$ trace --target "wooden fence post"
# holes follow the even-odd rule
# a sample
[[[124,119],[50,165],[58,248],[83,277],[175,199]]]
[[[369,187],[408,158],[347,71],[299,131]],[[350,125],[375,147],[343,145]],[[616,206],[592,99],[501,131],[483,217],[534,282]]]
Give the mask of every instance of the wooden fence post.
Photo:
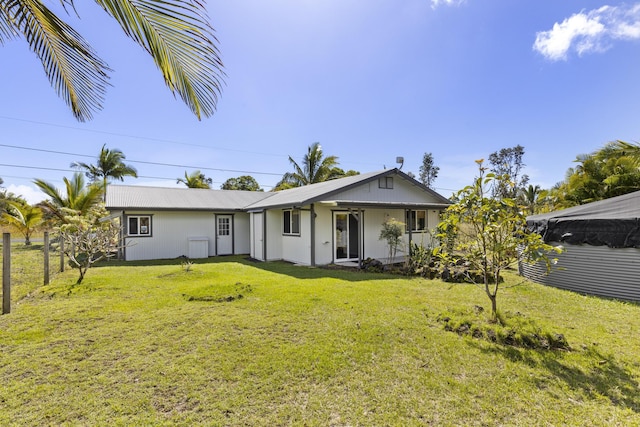
[[[59,238],[60,262],[60,272],[64,272],[65,268],[65,264],[64,245],[64,240],[61,234]]]
[[[2,314],[8,314],[11,310],[10,299],[11,277],[11,242],[10,233],[3,233],[3,280],[2,287],[3,291],[2,294],[3,298],[2,309]]]
[[[48,285],[50,281],[49,270],[49,235],[48,231],[45,231],[44,234],[44,285]]]

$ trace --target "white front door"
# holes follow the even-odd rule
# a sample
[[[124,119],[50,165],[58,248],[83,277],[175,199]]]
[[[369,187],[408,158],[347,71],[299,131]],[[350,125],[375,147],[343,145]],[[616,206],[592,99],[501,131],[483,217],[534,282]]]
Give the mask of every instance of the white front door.
[[[355,261],[359,259],[359,226],[356,214],[345,212],[334,212],[334,256],[335,262],[346,261]]]
[[[232,215],[216,215],[216,255],[228,255],[233,254],[233,230]]]

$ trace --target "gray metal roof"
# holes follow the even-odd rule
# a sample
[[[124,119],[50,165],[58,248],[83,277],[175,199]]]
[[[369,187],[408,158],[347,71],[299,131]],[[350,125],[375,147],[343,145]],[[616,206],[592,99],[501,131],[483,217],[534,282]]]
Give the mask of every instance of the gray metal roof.
[[[433,196],[444,205],[449,205],[450,201],[434,191],[397,169],[390,169],[375,172],[371,172],[299,187],[277,192],[271,197],[258,201],[247,207],[248,210],[256,210],[268,208],[281,207],[303,206],[315,202],[328,200],[332,195],[377,179],[381,177],[390,175],[399,176]],[[351,202],[342,200],[341,202]]]
[[[259,200],[269,197],[272,193],[246,191],[179,188],[147,187],[143,186],[109,185],[107,192],[106,207],[111,210],[130,209],[192,210],[224,210],[228,211],[241,210],[246,206]]]
[[[377,179],[384,176],[392,175],[401,177],[434,197],[438,202],[428,204],[434,207],[445,207],[450,204],[449,200],[397,169],[390,169],[381,171],[366,173],[276,192],[260,192],[225,190],[218,190],[111,185],[108,189],[106,205],[109,210],[138,209],[189,210],[240,210],[257,211],[269,208],[303,206],[316,202],[329,200],[332,195]],[[340,203],[353,203],[358,201],[341,200]]]

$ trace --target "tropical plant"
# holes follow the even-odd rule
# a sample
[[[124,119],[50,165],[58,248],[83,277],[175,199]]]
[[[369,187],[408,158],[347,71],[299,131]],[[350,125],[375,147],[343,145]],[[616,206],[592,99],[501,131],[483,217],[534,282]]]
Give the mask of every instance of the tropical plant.
[[[530,232],[526,227],[526,215],[516,208],[516,200],[505,197],[492,197],[489,189],[505,184],[511,179],[508,175],[496,175],[492,173],[486,173],[487,168],[483,167],[483,160],[478,160],[479,174],[472,185],[465,187],[456,194],[457,202],[449,207],[445,212],[444,218],[438,226],[439,236],[444,239],[464,234],[463,238],[456,238],[453,251],[449,252],[446,246],[437,247],[438,255],[444,265],[453,262],[457,254],[462,254],[466,263],[470,266],[468,279],[483,288],[492,305],[492,319],[498,321],[497,296],[502,279],[501,273],[518,261],[531,263],[538,262],[545,263],[549,272],[553,260],[547,254],[562,250],[544,243],[540,235]],[[474,278],[479,276],[483,282],[477,283]]]
[[[621,141],[615,141],[607,144],[602,148],[592,153],[579,155],[575,161],[579,164],[575,167],[568,169],[564,181],[555,187],[552,192],[557,200],[557,208],[573,206],[600,200],[640,190],[640,145],[633,144]]]
[[[25,240],[24,245],[31,245],[31,235],[43,224],[43,213],[39,207],[29,205],[28,203],[12,200],[7,201],[7,208],[5,212],[2,212],[1,218],[3,223],[8,225],[24,236]]]
[[[204,3],[196,0],[96,0],[97,4],[108,14],[116,20],[126,35],[140,45],[153,59],[170,90],[179,96],[199,119],[213,115],[224,78],[223,66],[216,45],[217,41],[208,20]],[[83,121],[91,119],[94,112],[101,109],[111,70],[79,33],[39,0],[2,0],[0,4],[0,44],[12,38],[23,37],[42,63],[46,74],[55,90],[69,106],[77,119]],[[72,10],[76,12],[74,0],[61,0],[65,11]]]
[[[41,203],[41,207],[49,214],[55,217],[59,222],[64,222],[68,214],[64,209],[71,210],[81,216],[87,213],[91,207],[101,202],[103,194],[102,182],[96,182],[86,185],[82,173],[75,173],[70,181],[64,176],[65,194],[62,193],[52,184],[38,178],[34,182],[50,199]]]
[[[185,184],[189,188],[211,189],[212,179],[207,177],[199,170],[196,170],[189,175],[185,170],[184,178],[178,178],[176,183],[181,183]]]
[[[526,210],[527,214],[531,215],[536,214],[540,210],[544,203],[542,202],[547,198],[548,191],[541,189],[539,185],[535,185],[529,184],[526,188],[521,188],[518,194],[518,201],[521,206]]]
[[[89,268],[101,260],[115,255],[120,246],[118,238],[122,228],[112,220],[107,219],[109,213],[101,203],[93,206],[82,216],[72,213],[65,217],[65,223],[59,227],[60,238],[64,241],[64,253],[68,257],[70,266],[79,270],[79,277],[76,283],[81,284]]]
[[[137,177],[137,171],[134,167],[127,165],[123,162],[126,158],[122,151],[116,149],[110,150],[103,145],[99,154],[95,165],[82,162],[73,162],[71,166],[85,171],[85,175],[93,182],[102,181],[102,185],[104,189],[104,202],[106,198],[107,187],[109,179],[117,179],[123,182],[125,176]]]
[[[222,184],[221,189],[226,190],[234,190],[253,191],[257,191],[261,192],[264,191],[260,186],[258,182],[253,177],[248,175],[244,175],[236,178],[229,178]]]
[[[289,160],[295,171],[286,173],[280,182],[275,186],[275,190],[279,190],[313,184],[345,176],[345,172],[338,167],[338,156],[324,156],[322,149],[319,142],[314,142],[308,149],[306,154],[304,155],[302,165],[298,164],[290,155]]]
[[[405,227],[404,223],[393,218],[389,218],[382,223],[382,228],[379,236],[379,240],[385,240],[388,248],[388,262],[393,263],[397,254],[398,249],[402,242],[402,237],[404,233]]]

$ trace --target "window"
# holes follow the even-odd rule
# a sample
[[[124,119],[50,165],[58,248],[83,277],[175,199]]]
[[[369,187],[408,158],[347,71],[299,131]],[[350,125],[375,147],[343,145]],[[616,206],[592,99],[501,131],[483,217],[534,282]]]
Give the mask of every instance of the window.
[[[406,228],[408,232],[411,225],[411,231],[415,231],[419,232],[427,230],[427,210],[412,210],[406,212]]]
[[[221,236],[228,236],[231,234],[230,231],[230,218],[226,217],[221,217],[219,218],[218,219],[218,235]]]
[[[378,179],[379,187],[379,188],[388,189],[393,189],[393,177],[382,177]]]
[[[300,235],[300,210],[284,210],[283,213],[283,234],[288,235]]]
[[[128,216],[128,236],[151,236],[151,216]]]

